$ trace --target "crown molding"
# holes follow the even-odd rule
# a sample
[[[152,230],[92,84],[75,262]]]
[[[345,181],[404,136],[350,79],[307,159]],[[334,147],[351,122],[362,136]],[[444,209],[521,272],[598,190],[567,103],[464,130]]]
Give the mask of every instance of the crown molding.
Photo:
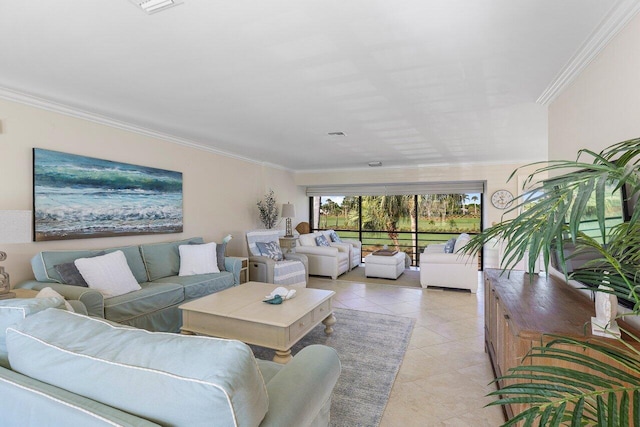
[[[612,38],[616,36],[621,29],[625,27],[630,20],[640,11],[640,0],[618,0],[607,15],[563,68],[539,97],[536,102],[542,105],[549,105],[565,88],[571,84],[574,80],[606,46]]]
[[[272,168],[282,170],[293,172],[289,169],[282,166],[249,158],[213,148],[202,143],[192,140],[156,131],[129,123],[62,104],[32,95],[0,87],[0,98],[10,101],[65,115],[122,130],[161,140],[183,146],[204,151],[226,157]]]

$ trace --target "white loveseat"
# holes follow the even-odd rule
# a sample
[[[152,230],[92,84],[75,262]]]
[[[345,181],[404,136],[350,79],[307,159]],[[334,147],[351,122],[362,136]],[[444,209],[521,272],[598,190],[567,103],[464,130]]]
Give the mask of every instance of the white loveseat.
[[[351,245],[348,243],[343,243],[331,242],[331,239],[325,235],[327,231],[302,234],[298,237],[299,244],[296,248],[296,253],[306,255],[308,260],[309,275],[330,276],[333,280],[350,269],[350,257]],[[324,235],[331,246],[318,246],[316,238]]]
[[[463,233],[456,240],[452,253],[445,253],[445,248],[446,244],[436,244],[428,245],[420,256],[420,282],[422,287],[432,286],[465,289],[469,289],[473,293],[477,293],[478,281],[478,260],[477,255],[470,256],[457,253],[470,239],[469,234]]]

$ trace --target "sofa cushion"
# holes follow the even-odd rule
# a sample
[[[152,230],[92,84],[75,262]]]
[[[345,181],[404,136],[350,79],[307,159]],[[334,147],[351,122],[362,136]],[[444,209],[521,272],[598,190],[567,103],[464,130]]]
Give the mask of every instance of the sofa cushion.
[[[299,241],[301,246],[317,246],[316,237],[322,234],[317,232],[315,233],[303,234],[299,236]]]
[[[172,242],[157,243],[140,245],[140,249],[147,271],[148,280],[153,281],[165,277],[178,275],[180,266],[179,246],[195,243],[203,244],[203,239],[198,237]]]
[[[24,299],[16,298],[14,299],[0,300],[0,366],[9,367],[6,344],[6,329],[11,326],[21,321],[30,315],[48,308],[64,308],[64,298],[52,297],[54,298],[32,298]]]
[[[232,272],[221,272],[220,273],[204,274],[192,276],[172,276],[160,279],[152,283],[155,284],[176,284],[183,288],[184,292],[184,299],[188,300],[205,296],[228,288],[234,286],[234,277]]]
[[[329,233],[330,238],[332,242],[334,242],[338,243],[342,242],[341,238],[338,235],[334,230],[330,230]]]
[[[147,274],[140,251],[138,246],[125,246],[99,250],[65,251],[42,251],[32,258],[31,263],[35,277],[38,281],[45,282],[65,283],[55,267],[60,264],[69,263],[73,263],[76,259],[93,257],[102,255],[120,250],[124,253],[128,264],[138,283],[147,282]]]
[[[184,426],[217,425],[258,426],[269,408],[266,387],[250,348],[238,341],[163,333],[156,333],[113,325],[97,319],[57,310],[46,310],[31,316],[7,331],[9,359],[14,370],[28,376],[163,425]]]
[[[470,241],[470,235],[466,233],[463,233],[456,239],[455,243],[453,253],[456,253],[464,246]]]
[[[42,426],[62,425],[69,427],[159,427],[159,425],[87,398],[50,385],[8,369],[0,369],[0,387],[5,396],[11,396],[0,401],[1,426],[5,427]]]
[[[180,261],[179,276],[187,276],[203,274],[217,273],[221,272],[218,267],[216,248],[217,244],[213,242],[211,243],[196,245],[180,245],[179,248]]]
[[[105,318],[117,322],[125,322],[133,318],[158,311],[184,301],[184,290],[181,285],[173,283],[164,283],[149,282],[140,284],[141,289],[130,293],[110,298],[104,299],[104,308]]]
[[[116,251],[105,255],[89,258],[80,258],[73,261],[90,288],[97,290],[103,294],[106,298],[125,294],[140,289],[140,287],[129,267],[124,254],[122,251]]]

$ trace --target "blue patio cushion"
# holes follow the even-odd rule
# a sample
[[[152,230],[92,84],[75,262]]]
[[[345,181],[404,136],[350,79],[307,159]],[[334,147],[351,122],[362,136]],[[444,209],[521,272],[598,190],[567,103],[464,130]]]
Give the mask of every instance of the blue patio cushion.
[[[165,333],[154,333],[139,329],[119,326],[97,319],[52,309],[32,315],[7,331],[7,343],[10,363],[14,371],[162,425],[183,426],[215,425],[228,426],[258,426],[268,410],[269,403],[266,387],[251,349],[240,341]]]
[[[199,298],[224,289],[234,286],[234,277],[232,272],[225,272],[187,276],[172,276],[156,280],[154,283],[179,284],[184,290],[184,296],[185,300]]]
[[[171,276],[178,275],[180,266],[179,246],[189,244],[200,244],[204,243],[202,238],[198,237],[172,242],[156,243],[140,245],[140,251],[147,269],[148,281],[154,281],[161,278]]]
[[[105,318],[117,322],[123,322],[136,317],[157,311],[184,301],[184,291],[181,285],[173,283],[154,283],[146,282],[140,284],[142,289],[110,298],[104,299],[104,306]]]
[[[55,267],[56,265],[68,263],[72,262],[79,258],[92,257],[101,254],[114,252],[118,250],[122,251],[125,255],[128,264],[136,280],[140,283],[147,281],[147,274],[143,260],[138,246],[124,246],[112,248],[93,250],[69,251],[42,251],[32,258],[31,263],[36,280],[43,282],[65,283]]]

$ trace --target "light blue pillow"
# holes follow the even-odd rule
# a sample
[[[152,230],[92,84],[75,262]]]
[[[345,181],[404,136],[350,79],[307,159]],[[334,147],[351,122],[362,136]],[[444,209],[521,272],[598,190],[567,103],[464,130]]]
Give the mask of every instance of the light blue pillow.
[[[45,310],[29,317],[7,330],[7,346],[12,369],[30,377],[163,425],[185,426],[190,425],[258,426],[268,411],[268,396],[263,378],[250,348],[240,341],[155,332],[119,326],[102,320],[58,310]]]
[[[279,245],[277,242],[256,242],[256,245],[261,255],[266,256],[275,260],[276,261],[282,261],[284,258],[283,254]]]
[[[324,235],[320,235],[315,238],[317,246],[324,246],[329,247],[330,245],[330,244]]]
[[[6,329],[11,326],[20,322],[30,315],[49,308],[60,308],[64,309],[64,299],[57,297],[52,297],[48,298],[34,298],[22,299],[16,298],[12,299],[0,300],[0,366],[9,367],[6,343]]]
[[[334,242],[342,242],[340,238],[337,233],[333,230],[332,230],[329,235],[333,243]]]
[[[451,238],[445,243],[444,252],[445,253],[453,253],[455,245],[456,240],[455,238]]]

